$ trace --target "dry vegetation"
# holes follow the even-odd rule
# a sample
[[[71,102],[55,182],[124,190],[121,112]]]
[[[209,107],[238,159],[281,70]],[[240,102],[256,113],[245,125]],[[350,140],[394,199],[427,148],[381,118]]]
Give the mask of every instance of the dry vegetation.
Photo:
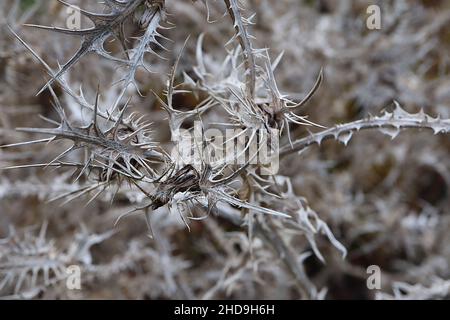
[[[382,30],[368,30],[366,24],[368,1],[294,0],[139,0],[69,1],[85,10],[80,30],[65,29],[70,15],[65,4],[56,0],[0,1],[0,187],[0,296],[7,298],[46,299],[96,298],[127,299],[181,298],[186,299],[425,299],[450,297],[450,225],[450,119],[450,3],[444,0],[379,1],[382,11]],[[279,130],[279,171],[263,176],[264,167],[223,158],[211,164],[204,159],[190,166],[174,158],[171,150],[182,129],[193,131],[195,121],[205,128],[238,128],[248,136],[247,151],[265,131]],[[67,290],[68,266],[81,266],[82,290]],[[367,289],[367,266],[378,265],[382,271],[380,290]]]

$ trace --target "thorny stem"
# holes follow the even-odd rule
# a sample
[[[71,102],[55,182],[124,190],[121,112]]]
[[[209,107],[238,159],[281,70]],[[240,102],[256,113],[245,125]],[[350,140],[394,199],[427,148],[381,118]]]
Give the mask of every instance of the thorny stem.
[[[426,128],[434,130],[435,134],[441,132],[448,132],[450,129],[450,125],[449,120],[441,120],[438,118],[434,119],[428,116],[415,117],[400,119],[395,118],[384,115],[386,116],[363,119],[348,123],[335,126],[335,127],[322,131],[297,140],[288,145],[281,147],[279,151],[279,156],[283,157],[292,153],[301,151],[315,144],[320,145],[322,141],[333,139],[333,140],[337,140],[341,135],[352,134],[361,130],[376,129],[381,129],[385,128],[397,130],[408,128],[422,129]]]
[[[71,68],[86,54],[94,51],[106,57],[107,56],[113,60],[117,60],[114,58],[109,56],[103,48],[98,48],[96,42],[100,39],[106,39],[116,27],[122,25],[127,18],[135,12],[137,8],[143,4],[145,0],[135,0],[123,4],[122,9],[119,14],[116,12],[104,15],[94,14],[82,10],[80,12],[94,22],[95,26],[94,28],[85,30],[75,30],[65,29],[35,25],[29,25],[27,26],[68,34],[78,35],[83,37],[83,42],[80,48],[70,60],[65,64],[61,68],[47,84],[41,89],[40,93],[52,84],[55,80],[63,75]]]
[[[247,91],[250,97],[254,97],[255,93],[256,81],[256,65],[255,58],[246,25],[244,24],[237,1],[238,0],[224,0],[229,14],[234,24],[236,31],[236,35],[242,48],[243,54],[245,58],[246,78]]]
[[[82,107],[94,111],[95,106],[91,104],[86,101],[82,94],[80,95],[76,94],[64,80],[60,77],[56,77],[56,76],[50,67],[30,46],[11,28],[9,28],[14,37],[41,63],[52,78],[63,88],[65,92],[69,95]],[[106,120],[110,120],[112,122],[116,122],[119,118],[110,114],[104,112],[98,109],[97,114],[98,116]],[[123,97],[125,93],[125,87],[116,99],[115,104],[117,105]],[[121,121],[121,124],[131,129],[128,125]]]

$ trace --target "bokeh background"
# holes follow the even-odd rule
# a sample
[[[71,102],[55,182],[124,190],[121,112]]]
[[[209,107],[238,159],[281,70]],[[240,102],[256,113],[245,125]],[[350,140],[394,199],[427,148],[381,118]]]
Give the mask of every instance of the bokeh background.
[[[67,204],[62,200],[48,201],[79,186],[71,180],[71,171],[30,168],[0,171],[0,293],[4,297],[48,299],[57,298],[117,299],[198,298],[237,299],[299,299],[301,295],[281,258],[259,240],[250,251],[246,229],[238,227],[219,217],[191,223],[190,232],[177,218],[166,211],[153,215],[154,239],[149,239],[145,221],[138,215],[128,217],[114,227],[117,217],[142,201],[142,196],[132,190],[119,192],[113,204],[106,195],[87,204],[89,197],[77,199]],[[450,228],[450,140],[448,135],[436,135],[426,130],[406,130],[393,140],[379,132],[370,130],[356,134],[347,147],[333,140],[311,148],[300,155],[289,156],[280,163],[280,174],[290,178],[296,194],[307,199],[310,206],[328,225],[336,237],[349,251],[345,260],[325,237],[316,240],[326,262],[322,263],[312,254],[309,242],[301,238],[289,239],[290,249],[303,265],[311,281],[319,290],[318,299],[449,298]],[[301,109],[301,114],[327,127],[391,110],[395,99],[409,112],[423,111],[434,116],[450,118],[450,0],[347,1],[317,0],[247,0],[244,7],[255,14],[253,31],[255,47],[268,48],[273,58],[284,52],[276,73],[280,91],[300,100],[314,84],[320,69],[324,68],[324,81],[312,100]],[[15,127],[41,127],[43,123],[39,116],[54,117],[49,91],[35,96],[47,80],[45,70],[8,30],[8,24],[53,68],[69,59],[80,44],[78,39],[25,27],[25,23],[65,27],[67,9],[57,1],[0,1],[0,145],[36,139],[36,136],[15,131]],[[226,45],[234,30],[219,1],[209,1],[210,19],[201,1],[167,0],[167,11],[175,28],[161,31],[173,42],[165,41],[169,52],[160,52],[167,60],[148,57],[154,73],[140,72],[137,79],[144,98],[134,94],[132,103],[154,123],[155,136],[160,141],[171,140],[165,114],[150,91],[162,92],[169,71],[187,36],[191,36],[181,60],[180,69],[189,75],[196,64],[196,39],[205,33],[203,48],[206,59],[220,63],[227,55]],[[117,90],[112,85],[116,67],[95,56],[87,56],[70,73],[67,80],[75,87],[82,84],[88,99],[92,99],[99,83],[103,102],[113,101]],[[0,149],[0,167],[48,162],[65,144],[47,146],[39,145]],[[65,281],[57,281],[57,272],[72,264],[82,264],[82,290],[67,290]],[[382,26],[381,30],[367,30],[367,6],[377,4],[381,7]],[[16,285],[25,267],[42,266],[36,286]],[[84,118],[79,106],[59,88],[54,88],[71,118]],[[367,268],[372,264],[380,267],[382,288],[373,291],[367,288]],[[182,109],[190,109],[198,102],[193,95],[184,94],[174,102]],[[95,11],[102,8],[93,1],[71,0],[72,4]],[[11,257],[24,248],[29,248],[29,256],[20,256],[16,266]],[[293,128],[296,136],[308,134],[304,127]],[[129,22],[129,32],[139,34],[135,23]],[[113,52],[121,49],[113,43],[108,50]],[[44,268],[51,273],[45,279]]]

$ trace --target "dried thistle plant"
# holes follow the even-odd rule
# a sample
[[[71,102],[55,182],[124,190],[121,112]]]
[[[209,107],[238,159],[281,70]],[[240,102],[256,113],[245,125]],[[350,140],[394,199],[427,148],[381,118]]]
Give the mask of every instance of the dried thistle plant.
[[[43,195],[52,204],[58,200],[102,208],[102,203],[109,202],[105,217],[89,217],[84,223],[99,234],[85,233],[74,242],[78,249],[59,250],[46,243],[44,226],[38,238],[16,239],[12,234],[0,242],[0,293],[6,297],[33,298],[48,291],[63,295],[63,288],[55,283],[65,280],[64,271],[70,264],[79,263],[88,281],[105,281],[113,275],[142,266],[139,277],[154,290],[139,287],[140,297],[222,298],[234,295],[238,298],[326,298],[333,265],[345,276],[365,277],[364,270],[354,266],[353,248],[365,257],[381,243],[391,241],[381,234],[371,243],[355,244],[353,240],[381,229],[379,225],[397,226],[382,215],[378,224],[357,215],[364,206],[343,175],[327,180],[334,174],[324,161],[311,158],[307,153],[313,145],[329,150],[326,140],[339,141],[359,158],[361,153],[348,144],[354,136],[370,128],[394,139],[405,129],[431,129],[435,135],[450,133],[450,119],[430,116],[422,110],[416,114],[405,111],[399,102],[393,101],[394,108],[377,116],[367,114],[326,128],[332,112],[307,114],[316,100],[325,101],[330,94],[320,92],[327,81],[327,67],[310,68],[302,92],[285,94],[284,87],[295,87],[283,59],[295,59],[297,53],[292,44],[282,53],[275,47],[263,48],[259,37],[265,33],[275,36],[278,28],[286,28],[286,40],[296,36],[295,27],[287,28],[284,23],[293,19],[275,3],[260,0],[257,8],[252,1],[233,0],[193,2],[154,0],[108,0],[95,6],[95,11],[80,9],[80,14],[92,22],[92,27],[78,30],[28,23],[29,16],[18,24],[8,23],[9,32],[23,55],[31,55],[49,76],[37,96],[48,96],[54,109],[39,117],[53,127],[18,126],[17,132],[37,136],[29,141],[5,141],[0,150],[22,150],[40,145],[56,152],[50,161],[39,155],[24,164],[5,160],[4,172],[51,169],[61,172],[60,192],[49,189]],[[24,24],[44,37],[56,31],[69,41],[71,35],[82,41],[76,52],[61,65],[49,60],[49,54],[25,38],[27,31],[19,25]],[[104,264],[93,261],[91,247],[114,241],[127,245],[129,241],[132,251],[112,257]],[[93,87],[81,70],[90,52],[100,56],[89,72],[100,74],[107,69],[115,69],[115,80]],[[214,28],[228,28],[216,46],[198,23],[191,26],[192,32],[171,27],[185,23],[182,14],[194,20],[199,15]],[[135,220],[123,218],[135,213],[143,215],[152,240],[119,235]],[[191,279],[190,273],[205,268],[195,255],[209,255],[214,269],[205,273],[205,283]],[[270,32],[263,28],[267,13],[262,8],[269,8],[286,15],[269,26]],[[225,141],[208,135],[209,130],[235,130]],[[354,102],[360,87],[354,93],[323,104],[332,106],[344,98]],[[275,153],[261,164],[260,152],[276,147]],[[311,270],[316,258],[324,275],[317,278]],[[317,39],[301,45],[302,50],[323,45]],[[28,240],[33,243],[28,256],[19,250]],[[325,193],[310,200],[305,195],[314,189]],[[258,294],[258,287],[272,281],[273,288]],[[419,297],[420,286],[405,290],[413,297]],[[0,185],[0,198],[8,196],[8,191],[1,192],[3,185],[12,187],[8,179]],[[341,7],[335,17],[350,15],[349,8]],[[401,175],[395,172],[386,174],[385,184]],[[394,190],[381,202],[384,206],[396,196]],[[339,49],[330,45],[322,51],[332,55]],[[347,213],[350,217],[332,216],[333,211]],[[211,22],[217,13],[228,18]],[[280,171],[267,168],[279,161]],[[240,144],[231,153],[228,142]],[[319,175],[308,185],[305,181],[313,174]],[[157,70],[169,69],[168,77]],[[121,227],[121,232],[103,231]],[[320,18],[325,25],[331,16]],[[26,196],[37,192],[29,187]],[[369,204],[378,202],[367,195]],[[64,151],[58,151],[58,144],[64,144]],[[263,11],[260,17],[251,10]],[[59,0],[64,7],[73,5]],[[294,6],[294,2],[286,0],[286,5]],[[293,170],[310,170],[304,174]],[[198,242],[198,248],[187,243]],[[157,263],[159,272],[151,269]],[[43,269],[43,285],[39,279]],[[291,287],[296,295],[288,295]],[[449,169],[445,163],[440,171]],[[145,233],[139,224],[140,235]]]

